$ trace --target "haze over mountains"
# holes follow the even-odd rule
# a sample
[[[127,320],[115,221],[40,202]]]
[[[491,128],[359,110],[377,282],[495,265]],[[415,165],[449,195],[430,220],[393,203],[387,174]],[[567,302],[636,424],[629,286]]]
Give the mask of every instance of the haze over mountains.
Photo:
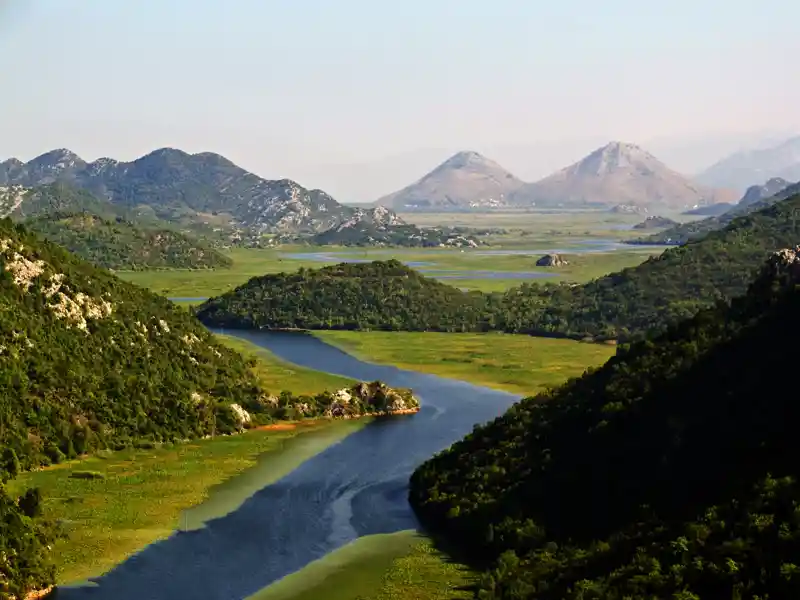
[[[732,187],[742,192],[752,185],[765,181],[771,178],[780,178],[790,181],[800,181],[800,134],[768,147],[738,152],[720,160],[696,176],[697,181],[706,185]]]
[[[455,155],[416,182],[399,191],[379,199],[377,203],[399,209],[435,207],[454,207],[471,208],[509,205],[524,206],[553,206],[576,207],[591,205],[626,205],[683,209],[735,199],[736,193],[729,190],[715,190],[694,183],[684,176],[670,169],[648,152],[636,145],[615,141],[595,150],[581,160],[537,182],[525,183],[493,161],[475,152],[462,152]]]

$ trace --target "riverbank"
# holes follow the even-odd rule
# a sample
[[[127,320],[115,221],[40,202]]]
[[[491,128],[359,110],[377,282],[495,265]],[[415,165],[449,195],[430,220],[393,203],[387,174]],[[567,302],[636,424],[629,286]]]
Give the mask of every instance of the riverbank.
[[[175,530],[196,528],[209,519],[228,514],[252,494],[291,471],[312,456],[366,424],[369,420],[319,421],[294,423],[292,429],[266,429],[147,450],[131,450],[97,455],[24,474],[9,483],[11,493],[33,486],[39,487],[43,494],[45,515],[62,523],[68,537],[55,543],[57,582],[61,584],[84,580],[101,574],[148,544],[168,536]]]
[[[581,375],[587,368],[603,365],[617,350],[613,345],[585,343],[578,341],[496,333],[477,334],[465,333],[314,331],[314,336],[363,360],[460,380],[525,396],[532,395],[549,387],[558,385],[570,378]]]

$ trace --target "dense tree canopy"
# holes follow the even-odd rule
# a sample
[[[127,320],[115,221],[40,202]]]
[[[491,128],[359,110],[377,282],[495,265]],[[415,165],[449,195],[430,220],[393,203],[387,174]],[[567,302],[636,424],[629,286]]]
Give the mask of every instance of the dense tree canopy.
[[[218,251],[208,247],[202,243],[176,231],[141,227],[123,219],[106,220],[89,213],[50,213],[27,221],[25,225],[41,236],[60,245],[73,253],[97,266],[116,270],[156,268],[226,268],[232,266],[232,260]]]
[[[222,296],[208,300],[197,311],[198,317],[206,323],[229,327],[329,329],[360,329],[466,331],[484,328],[485,299],[480,293],[467,293],[423,276],[395,260],[359,264],[345,263],[314,270],[303,269],[291,274],[282,273],[253,278],[249,282]]]
[[[472,331],[498,330],[510,332],[601,339],[631,339],[649,330],[662,330],[670,323],[687,318],[721,300],[728,300],[744,293],[754,273],[772,251],[794,244],[800,237],[800,194],[734,221],[723,230],[712,232],[701,240],[670,249],[640,265],[579,285],[523,285],[501,294],[466,293],[423,276],[395,261],[355,265],[346,264],[254,278],[236,290],[202,304],[197,313],[205,322],[230,326],[277,328]]]
[[[623,346],[606,365],[557,389],[525,400],[421,466],[412,476],[410,499],[425,525],[457,542],[477,562],[491,564],[480,584],[479,598],[602,599],[794,598],[800,594],[800,467],[797,462],[800,441],[792,425],[800,414],[789,377],[794,365],[793,349],[800,330],[799,256],[792,250],[772,258],[745,297],[705,310],[654,338]]]

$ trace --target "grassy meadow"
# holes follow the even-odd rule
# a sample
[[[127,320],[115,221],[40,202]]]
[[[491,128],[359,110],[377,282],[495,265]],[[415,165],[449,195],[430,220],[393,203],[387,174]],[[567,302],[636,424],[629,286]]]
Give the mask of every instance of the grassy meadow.
[[[602,365],[616,350],[613,345],[585,343],[575,341],[493,333],[377,332],[315,331],[313,335],[366,361],[389,364],[402,368],[457,379],[522,395],[530,395],[583,373],[586,368]]]

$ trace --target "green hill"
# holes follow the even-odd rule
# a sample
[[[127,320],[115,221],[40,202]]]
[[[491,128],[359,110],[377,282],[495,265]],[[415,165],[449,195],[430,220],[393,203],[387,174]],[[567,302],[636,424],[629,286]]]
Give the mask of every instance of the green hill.
[[[126,446],[137,440],[161,440],[235,431],[241,426],[235,404],[250,408],[258,394],[258,383],[242,357],[214,341],[212,335],[189,314],[163,298],[124,282],[74,257],[55,244],[39,240],[20,225],[7,219],[0,221],[0,447],[2,451],[0,477],[4,480],[19,471],[101,448]],[[38,511],[38,495],[33,491],[19,500],[0,495],[0,597],[42,587],[51,581],[52,573],[47,566],[48,526],[32,518]]]
[[[110,269],[183,268],[193,269],[204,268],[229,268],[233,261],[221,253],[181,233],[165,229],[143,228],[123,219],[107,220],[93,214],[57,212],[26,220],[25,225],[41,236],[56,243],[97,266]]]
[[[477,597],[484,599],[692,599],[709,598],[774,600],[800,597],[800,468],[797,461],[800,443],[793,426],[800,413],[788,375],[795,367],[794,347],[800,331],[800,247],[773,255],[745,297],[707,310],[670,328],[659,337],[624,347],[604,366],[549,393],[526,399],[421,466],[412,476],[410,500],[424,524],[464,550],[476,564],[488,565]]]
[[[207,301],[198,307],[196,315],[207,324],[229,327],[254,328],[354,329],[462,331],[480,329],[485,315],[485,299],[480,293],[467,293],[423,276],[396,260],[358,264],[343,263],[314,270],[301,269],[295,273],[272,274],[254,278],[232,291]]]
[[[89,213],[108,220],[122,218],[143,224],[154,225],[160,223],[157,219],[144,215],[139,215],[139,211],[116,205],[107,200],[100,198],[85,190],[63,182],[58,182],[31,188],[12,187],[2,188],[6,194],[0,194],[0,216],[7,216],[17,221],[21,221],[53,213]]]

